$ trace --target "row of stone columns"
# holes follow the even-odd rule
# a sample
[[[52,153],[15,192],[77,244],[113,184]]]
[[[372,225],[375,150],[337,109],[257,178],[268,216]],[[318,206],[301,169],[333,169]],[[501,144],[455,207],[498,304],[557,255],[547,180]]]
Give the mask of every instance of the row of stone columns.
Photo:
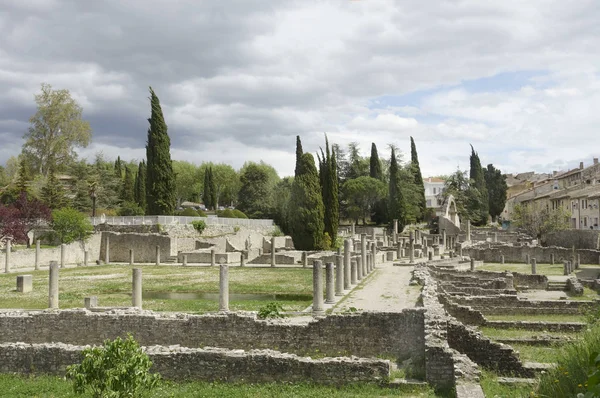
[[[6,242],[5,250],[6,248],[5,257],[5,273],[9,273],[11,268],[11,260],[12,244],[12,240],[8,239]],[[40,244],[40,240],[36,240],[36,246],[34,266],[35,271],[40,269],[40,250],[41,252]],[[66,261],[66,245],[61,243],[60,248],[60,268],[64,268]],[[86,266],[88,265],[88,252],[86,249],[84,252],[84,258],[83,265]]]

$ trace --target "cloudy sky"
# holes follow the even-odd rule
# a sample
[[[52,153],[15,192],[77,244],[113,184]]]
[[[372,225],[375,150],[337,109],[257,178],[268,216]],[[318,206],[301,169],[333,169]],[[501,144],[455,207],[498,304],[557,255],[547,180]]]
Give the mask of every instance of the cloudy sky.
[[[246,160],[265,161],[275,166],[281,175],[293,175],[295,136],[301,135],[305,151],[315,151],[324,143],[323,132],[338,145],[358,141],[365,155],[375,141],[382,157],[388,155],[387,144],[396,144],[409,157],[409,136],[416,140],[423,176],[449,173],[468,168],[469,143],[477,149],[483,164],[493,163],[505,172],[565,170],[600,155],[600,147],[595,145],[600,119],[600,1],[501,0],[309,1],[222,0],[218,1],[176,0],[0,0],[0,163],[19,153],[30,116],[35,112],[34,96],[43,82],[69,89],[81,106],[93,129],[93,143],[79,153],[88,157],[101,150],[109,158],[144,159],[149,113],[148,86],[152,86],[161,100],[172,143],[172,158],[199,163],[206,161],[225,162],[239,168]]]

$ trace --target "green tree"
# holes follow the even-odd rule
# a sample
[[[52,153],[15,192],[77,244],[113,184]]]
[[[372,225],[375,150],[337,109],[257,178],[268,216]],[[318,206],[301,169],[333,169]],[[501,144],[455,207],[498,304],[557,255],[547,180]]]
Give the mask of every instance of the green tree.
[[[324,209],[319,178],[313,156],[309,153],[304,153],[300,159],[292,187],[290,213],[290,232],[294,243],[294,247],[299,250],[316,250],[324,248]]]
[[[63,208],[52,211],[52,216],[51,227],[53,231],[62,243],[68,244],[76,241],[85,242],[93,233],[93,228],[87,216],[73,208]]]
[[[212,206],[215,210],[218,210],[218,201],[217,192],[214,175],[213,169],[211,166],[209,169],[209,178],[208,180],[210,196],[210,202]]]
[[[87,147],[91,139],[91,128],[88,122],[82,119],[82,109],[72,97],[68,90],[52,90],[51,85],[43,83],[41,87],[41,93],[35,96],[35,101],[37,105],[37,112],[29,119],[30,125],[28,131],[24,136],[25,142],[22,150],[34,161],[35,168],[47,177],[51,169],[58,170],[63,168],[76,157],[74,149],[78,147]]]
[[[238,195],[238,208],[250,218],[263,218],[268,217],[273,213],[274,205],[274,198],[275,186],[280,180],[277,173],[273,167],[262,162],[261,163],[247,162],[240,171],[240,178],[241,186]]]
[[[31,176],[28,169],[24,155],[19,161],[19,166],[16,185],[19,192],[27,192],[29,184],[31,180]]]
[[[211,188],[210,179],[211,168],[209,167],[207,168],[206,168],[204,173],[203,194],[202,196],[204,204],[205,205],[207,209],[213,209],[215,205],[211,202],[213,197],[211,192],[210,191]]]
[[[420,168],[416,146],[413,138],[411,135],[410,139],[411,143],[411,169],[414,179],[414,183],[416,187],[417,199],[418,200],[417,205],[419,209],[419,222],[425,213],[426,208],[426,204],[425,191],[423,179]]]
[[[146,165],[145,161],[139,162],[135,183],[135,201],[139,207],[146,211]]]
[[[359,148],[358,147],[358,143],[353,142],[348,145],[348,165],[344,180],[353,179],[363,176],[369,176],[370,172],[370,163],[369,159],[360,156]]]
[[[59,209],[67,205],[68,202],[65,191],[62,185],[58,180],[53,169],[50,169],[48,177],[46,183],[42,188],[41,193],[42,197],[42,201],[51,209]]]
[[[173,170],[170,152],[170,141],[159,100],[152,88],[150,86],[151,102],[151,116],[149,120],[150,126],[148,133],[148,139],[146,147],[147,161],[147,180],[146,184],[147,204],[146,211],[148,215],[173,215],[175,207],[175,175]]]
[[[364,176],[354,179],[347,180],[342,187],[342,190],[349,203],[349,216],[357,221],[360,217],[366,225],[366,218],[372,211],[374,205],[379,201],[385,197],[387,193],[387,189],[385,185],[382,181],[366,176]]]
[[[382,169],[382,163],[379,158],[377,148],[374,142],[373,144],[372,142],[371,151],[369,173],[370,177],[378,180],[384,182],[384,177]],[[385,197],[376,203],[375,203],[372,209],[371,220],[377,224],[381,224],[386,222],[388,217],[387,201]]]
[[[329,237],[331,242],[335,242],[337,235],[339,222],[338,179],[337,164],[335,156],[335,152],[330,151],[330,149],[327,137],[326,137],[326,150],[319,159],[319,175],[321,187],[322,197],[324,208],[324,231]]]
[[[389,185],[388,194],[388,205],[389,219],[392,220],[397,219],[399,231],[402,231],[407,222],[406,219],[406,205],[403,194],[401,180],[398,163],[394,147],[391,148],[390,169]]]
[[[285,177],[276,184],[274,191],[274,204],[273,219],[276,225],[278,225],[283,232],[289,235],[291,230],[291,225],[290,220],[294,211],[291,207],[291,196],[294,177]]]
[[[487,223],[489,214],[489,208],[488,193],[486,187],[484,174],[478,154],[474,150],[473,146],[471,145],[472,152],[470,156],[470,175],[469,175],[471,182],[470,184],[478,193],[471,195],[469,203],[468,202],[469,212],[474,216],[471,220],[474,225],[484,225]]]
[[[501,215],[504,209],[507,197],[507,191],[508,189],[506,181],[506,176],[502,174],[500,170],[495,168],[492,164],[488,164],[487,168],[484,171],[485,183],[488,194],[489,212],[493,222],[497,221],[497,217]]]
[[[80,364],[71,365],[67,367],[67,378],[73,381],[73,386],[75,394],[90,394],[93,398],[108,397],[122,398],[129,397],[139,397],[158,386],[160,375],[149,373],[152,363],[149,358],[132,336],[128,335],[127,339],[122,339],[118,337],[114,340],[105,340],[102,346],[85,348],[82,353],[82,360]]]
[[[135,179],[132,171],[129,166],[125,165],[125,177],[122,184],[121,199],[123,202],[127,202],[132,203],[135,201]]]
[[[550,209],[533,202],[534,203],[520,204],[514,206],[512,217],[512,222],[515,226],[523,229],[530,235],[539,239],[543,238],[546,233],[569,229],[569,219],[571,214],[562,207],[555,209]]]
[[[295,175],[296,175],[298,171],[298,167],[301,160],[301,156],[303,155],[303,150],[301,140],[299,134],[296,138],[296,156]]]
[[[123,163],[120,158],[120,156],[119,155],[115,161],[114,168],[115,175],[119,178],[122,179],[123,177],[123,167],[124,167]]]
[[[197,178],[199,167],[187,161],[179,161],[173,160],[173,170],[176,176],[175,195],[178,206],[185,201],[190,201],[195,202],[199,201],[200,183]]]
[[[238,193],[240,188],[240,182],[239,175],[232,166],[220,163],[222,164],[215,164],[211,166],[212,170],[211,171],[213,182],[213,186],[216,197],[216,203],[227,205],[233,205],[237,200]]]

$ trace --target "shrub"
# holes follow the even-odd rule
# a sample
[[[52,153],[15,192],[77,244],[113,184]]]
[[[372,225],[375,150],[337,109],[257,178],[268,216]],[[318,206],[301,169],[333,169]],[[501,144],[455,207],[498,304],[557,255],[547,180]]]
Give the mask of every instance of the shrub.
[[[144,209],[141,208],[137,203],[129,202],[124,202],[118,210],[117,213],[120,216],[141,216],[145,214]]]
[[[61,243],[68,244],[78,240],[83,242],[93,234],[93,227],[88,218],[80,212],[71,208],[64,208],[62,209],[54,210],[52,213],[51,227]]]
[[[113,397],[117,398],[128,397],[139,397],[146,391],[150,390],[157,386],[160,379],[160,375],[148,373],[152,364],[147,354],[143,352],[141,348],[130,334],[125,340],[118,337],[114,340],[105,340],[102,346],[83,349],[82,355],[83,359],[81,363],[67,367],[67,378],[73,380],[73,387],[76,394],[90,394],[94,397]]]
[[[231,209],[227,209],[225,210],[217,211],[217,215],[220,217],[227,218],[236,218],[232,210]]]
[[[241,211],[237,209],[235,209],[232,211],[234,218],[248,219],[247,215],[245,214]]]
[[[192,217],[196,217],[199,216],[198,212],[192,208],[187,208],[178,212],[177,213],[178,216]]]
[[[206,223],[202,220],[196,220],[198,221],[194,221],[191,223],[194,228],[201,234],[206,227]]]
[[[264,306],[259,309],[258,314],[258,318],[262,319],[273,318],[282,318],[285,316],[280,312],[284,309],[279,303],[275,302],[270,302]]]
[[[324,232],[322,241],[323,249],[327,249],[325,250],[332,248],[332,241],[330,236],[329,233],[325,232]]]
[[[198,216],[203,217],[207,217],[206,213],[203,211],[199,209],[198,211],[197,209]]]
[[[271,236],[275,237],[284,236],[283,232],[281,230],[278,226],[275,226],[272,231],[271,234]]]

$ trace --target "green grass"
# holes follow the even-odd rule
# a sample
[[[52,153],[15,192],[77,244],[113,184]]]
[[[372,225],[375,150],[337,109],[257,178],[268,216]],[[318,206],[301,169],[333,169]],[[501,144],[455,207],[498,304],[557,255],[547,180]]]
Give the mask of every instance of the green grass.
[[[477,267],[477,269],[491,271],[501,272],[506,270],[514,272],[529,274],[531,273],[531,265],[523,263],[507,263],[503,264],[499,263],[485,263],[482,265]],[[536,265],[536,270],[537,274],[548,275],[546,276],[557,275],[563,275],[563,263],[555,263],[554,265],[538,262]],[[591,265],[582,264],[579,268],[598,267],[598,264]]]
[[[520,329],[500,329],[489,327],[481,327],[480,330],[485,336],[493,340],[502,339],[531,339],[540,336],[559,337],[566,340],[569,339],[576,339],[581,337],[581,333],[569,333],[559,332],[535,331]]]
[[[384,388],[370,384],[359,384],[341,387],[333,387],[308,384],[278,384],[274,383],[260,384],[191,382],[178,383],[164,382],[147,396],[154,398],[175,397],[179,398],[214,397],[248,397],[264,398],[273,397],[334,397],[338,398],[347,397],[437,397],[430,387],[405,386],[398,388]],[[21,398],[44,398],[81,397],[74,394],[70,382],[58,377],[43,376],[37,377],[26,377],[10,375],[0,375],[0,393],[2,397]]]
[[[549,347],[531,346],[519,344],[511,344],[514,350],[519,352],[519,356],[522,362],[529,362],[552,363],[556,363],[558,350],[557,347],[553,346]]]
[[[480,383],[486,397],[503,398],[521,398],[534,396],[531,394],[535,390],[535,386],[521,385],[505,385],[498,383],[497,376],[495,373],[488,371],[482,370],[481,382]]]
[[[584,294],[581,296],[573,296],[569,295],[569,300],[589,300],[600,299],[600,294],[594,290],[587,287],[584,287]]]
[[[60,308],[82,308],[85,296],[98,296],[99,306],[131,306],[131,270],[129,266],[109,265],[103,266],[68,268],[60,270],[59,297]],[[285,311],[299,311],[307,307],[312,302],[312,269],[292,268],[249,268],[231,267],[229,271],[229,286],[230,296],[236,293],[257,294],[271,294],[301,296],[277,301],[283,305]],[[142,266],[144,292],[211,293],[218,293],[219,285],[219,267],[210,267]],[[47,308],[48,294],[48,270],[26,272],[33,276],[33,292],[25,294],[16,292],[15,274],[0,275],[0,308],[42,309]],[[209,300],[144,299],[144,308],[159,311],[178,311],[199,313],[218,310],[218,302]],[[257,310],[269,301],[251,300],[235,301],[233,298],[230,302],[230,310]]]
[[[492,321],[492,320],[507,321],[527,321],[538,322],[542,321],[551,322],[586,322],[586,317],[582,314],[558,314],[540,315],[534,314],[528,315],[516,314],[514,315],[485,315],[486,319]]]

